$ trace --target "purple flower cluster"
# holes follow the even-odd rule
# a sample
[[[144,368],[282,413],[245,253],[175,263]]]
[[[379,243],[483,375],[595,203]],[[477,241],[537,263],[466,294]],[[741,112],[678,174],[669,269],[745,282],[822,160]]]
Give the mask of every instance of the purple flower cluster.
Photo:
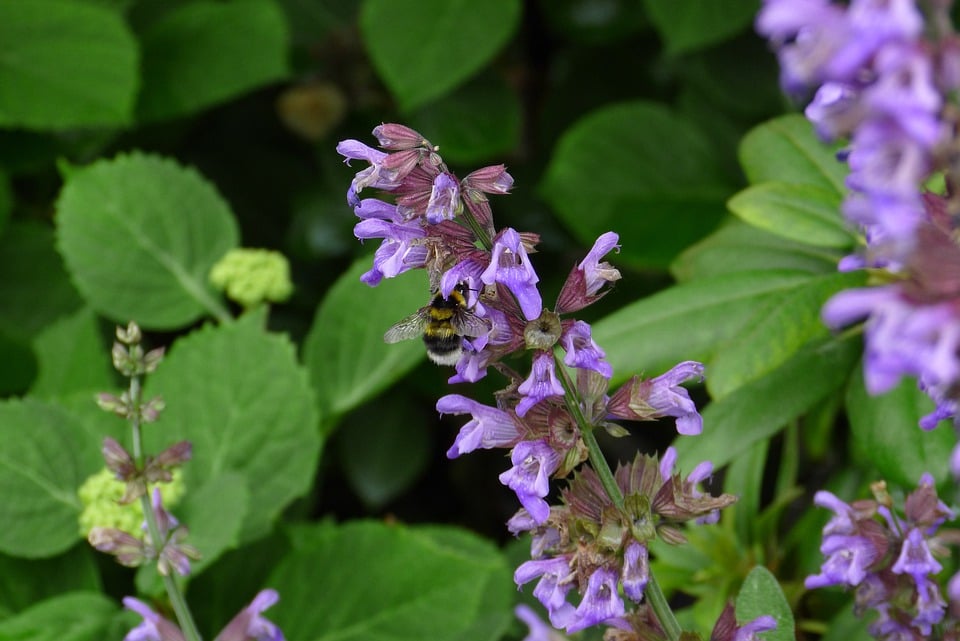
[[[593,339],[590,324],[570,316],[602,298],[621,273],[603,259],[619,247],[617,233],[602,233],[585,257],[571,269],[551,309],[546,307],[531,258],[539,235],[495,226],[487,195],[508,193],[513,181],[502,165],[481,168],[460,181],[448,170],[436,148],[418,133],[398,124],[385,124],[373,129],[383,152],[349,139],[336,148],[346,159],[367,161],[351,183],[347,198],[360,220],[354,230],[358,238],[382,238],[371,269],[360,279],[371,286],[410,269],[426,269],[436,297],[450,298],[457,291],[466,298],[470,313],[483,320],[488,330],[464,338],[451,383],[477,382],[492,368],[508,380],[491,407],[456,393],[441,397],[436,406],[440,414],[469,415],[447,454],[451,459],[478,449],[508,448],[512,466],[500,475],[500,482],[514,491],[522,507],[507,525],[512,533],[532,532],[532,560],[520,566],[515,577],[518,586],[539,577],[534,594],[547,609],[552,624],[571,633],[601,623],[626,626],[630,615],[620,593],[639,604],[648,580],[647,543],[657,535],[676,543],[684,540],[678,525],[687,521],[712,522],[734,496],[711,497],[696,488],[711,472],[708,463],[683,480],[674,470],[670,452],[661,465],[641,457],[615,473],[621,496],[614,499],[588,463],[589,448],[584,439],[597,427],[619,435],[626,430],[612,421],[649,421],[670,416],[681,434],[694,435],[702,431],[702,420],[682,382],[703,380],[703,365],[685,361],[657,378],[634,377],[615,390],[609,389],[613,371],[602,348]],[[557,506],[548,502],[552,479],[565,479],[577,471]],[[528,360],[511,358],[510,363],[530,363],[525,373],[516,371],[504,358],[526,353]],[[359,197],[369,187],[390,200]],[[581,594],[577,606],[566,598],[573,590]]]
[[[816,87],[816,92],[805,113],[823,139],[848,139],[849,145],[843,153],[850,170],[846,183],[850,191],[842,206],[845,217],[864,231],[866,251],[841,261],[841,269],[868,267],[887,270],[886,286],[840,292],[823,309],[824,322],[835,329],[859,320],[866,320],[865,379],[870,393],[886,392],[904,376],[914,377],[938,407],[920,422],[928,430],[947,417],[957,423],[960,394],[960,251],[956,243],[956,222],[960,213],[960,167],[955,159],[958,111],[948,106],[946,98],[960,88],[960,41],[950,20],[951,0],[924,3],[925,16],[915,0],[853,0],[844,4],[823,0],[766,0],[757,19],[758,32],[770,38],[778,51],[784,88],[794,94]],[[944,194],[924,192],[934,175],[945,178]],[[960,449],[954,455],[953,473],[960,479]]]
[[[732,495],[710,496],[697,491],[696,485],[710,474],[710,465],[702,466],[684,479],[674,470],[676,452],[669,447],[662,460],[638,454],[631,464],[619,466],[614,478],[624,499],[624,508],[618,511],[591,467],[584,467],[562,492],[563,505],[545,506],[545,518],[541,519],[527,508],[513,517],[508,524],[510,532],[531,532],[531,560],[520,565],[513,576],[518,586],[539,578],[533,594],[546,608],[551,624],[572,633],[599,623],[630,629],[622,594],[635,603],[640,603],[649,579],[648,541],[657,536],[674,544],[685,542],[680,526],[684,522],[710,520],[720,510],[736,501]],[[582,596],[577,607],[567,601],[567,595],[576,588]]]
[[[944,630],[960,630],[960,571],[951,580],[948,588],[949,608],[934,577],[943,568],[934,556],[948,554],[946,543],[957,543],[960,531],[940,528],[946,520],[954,518],[954,513],[938,498],[931,476],[923,475],[917,489],[906,497],[902,517],[894,511],[892,501],[881,483],[875,486],[876,500],[862,500],[847,504],[828,491],[819,491],[814,503],[835,513],[824,528],[821,551],[827,557],[819,574],[808,577],[805,584],[808,589],[837,585],[855,588],[856,611],[874,610],[880,615],[868,628],[877,639],[917,640],[931,638],[935,625]]]

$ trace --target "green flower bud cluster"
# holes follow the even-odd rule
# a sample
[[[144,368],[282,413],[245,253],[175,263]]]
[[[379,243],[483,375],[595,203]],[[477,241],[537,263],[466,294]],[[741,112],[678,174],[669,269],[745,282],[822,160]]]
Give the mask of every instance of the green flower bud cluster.
[[[209,277],[210,283],[219,290],[224,291],[229,298],[246,308],[252,308],[266,301],[275,302],[282,302],[289,298],[293,290],[288,261],[281,253],[263,249],[240,248],[228,251],[212,268]]]
[[[86,479],[77,492],[83,507],[78,520],[81,535],[85,538],[94,527],[113,528],[139,536],[144,518],[141,501],[133,501],[126,504],[119,503],[126,493],[126,483],[117,479],[109,469],[105,468]],[[171,482],[158,485],[164,505],[172,508],[180,501],[186,490],[181,469],[173,469]]]

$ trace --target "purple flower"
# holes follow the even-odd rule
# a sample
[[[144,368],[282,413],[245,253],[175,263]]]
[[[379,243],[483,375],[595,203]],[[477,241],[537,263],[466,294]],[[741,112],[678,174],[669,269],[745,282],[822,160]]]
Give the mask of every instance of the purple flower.
[[[932,626],[940,622],[944,617],[946,606],[937,583],[928,579],[924,579],[917,582],[917,613],[910,623],[916,627],[925,635],[931,635]]]
[[[606,355],[604,351],[594,342],[592,338],[590,325],[583,321],[578,320],[573,323],[561,337],[561,343],[565,351],[564,363],[569,366],[580,369],[589,369],[597,372],[608,379],[613,375],[612,366],[604,360]]]
[[[776,620],[771,615],[763,615],[738,628],[732,641],[757,641],[757,633],[775,629],[777,626]]]
[[[517,405],[516,410],[517,415],[522,417],[535,405],[542,400],[551,396],[563,396],[565,392],[562,386],[556,378],[555,365],[553,355],[547,352],[538,352],[533,359],[530,376],[518,386],[517,390],[523,397]]]
[[[520,502],[538,524],[545,522],[550,512],[549,505],[542,499],[549,494],[549,478],[560,464],[560,456],[544,440],[522,441],[516,445],[511,453],[512,468],[499,476],[500,482],[514,490]]]
[[[515,607],[514,612],[517,617],[527,625],[529,629],[529,633],[522,641],[564,641],[564,638],[556,632],[553,628],[542,621],[530,607],[524,604],[520,604]]]
[[[261,616],[263,612],[278,602],[279,597],[276,591],[271,589],[264,589],[257,594],[251,603],[238,613],[227,625],[216,638],[215,641],[284,641],[284,636],[278,627],[272,622]]]
[[[452,220],[457,216],[461,208],[459,184],[454,177],[445,172],[441,172],[433,179],[433,185],[427,206],[425,215],[428,222],[435,225],[445,220]]]
[[[421,243],[426,233],[417,220],[403,221],[395,206],[371,199],[364,199],[358,208],[358,215],[367,216],[354,227],[354,234],[358,239],[379,238],[385,239],[375,253],[373,268],[362,276],[360,280],[371,286],[377,285],[383,277],[391,278],[412,269],[425,266],[427,259],[427,248]]]
[[[581,601],[575,612],[575,617],[566,627],[567,633],[572,633],[608,620],[624,616],[626,612],[624,604],[618,593],[617,586],[618,578],[617,571],[604,567],[599,567],[589,576],[587,587]]]
[[[143,602],[133,597],[124,597],[123,602],[125,608],[134,612],[142,617],[143,621],[124,637],[124,641],[184,641],[184,636],[177,626],[155,612]]]
[[[825,490],[819,490],[814,497],[814,504],[820,507],[824,507],[832,510],[834,514],[823,529],[824,536],[837,535],[848,535],[857,532],[854,509],[830,492]]]
[[[613,232],[607,232],[598,237],[591,249],[582,261],[578,264],[577,269],[583,272],[585,277],[587,295],[595,295],[605,284],[615,282],[621,278],[620,272],[608,263],[600,261],[606,254],[615,249],[619,252],[619,235]]]
[[[927,575],[937,573],[943,568],[933,557],[926,540],[918,528],[911,528],[902,545],[899,557],[892,567],[892,572],[899,574],[910,574],[918,585],[925,580]]]
[[[349,165],[351,160],[364,160],[370,163],[370,166],[356,174],[347,193],[347,202],[355,207],[359,201],[359,193],[365,188],[370,187],[390,191],[399,186],[396,171],[383,167],[383,161],[387,158],[388,154],[370,147],[359,141],[350,139],[342,141],[336,147],[337,152],[346,158],[344,162]]]
[[[539,279],[522,244],[520,235],[514,229],[506,228],[497,235],[491,254],[491,261],[481,275],[482,282],[488,286],[498,282],[504,284],[515,296],[526,319],[534,320],[540,316],[543,308],[542,299],[536,285]]]
[[[865,381],[868,392],[878,394],[891,390],[904,375],[922,378],[930,385],[950,384],[960,376],[960,358],[957,354],[960,347],[960,324],[950,303],[917,306],[901,297],[897,285],[867,289],[846,290],[835,295],[823,306],[822,317],[827,325],[836,328],[869,315],[866,330]]]
[[[688,435],[696,435],[702,433],[702,419],[697,410],[686,389],[680,386],[683,382],[690,380],[703,381],[703,364],[692,361],[686,361],[677,365],[667,372],[653,379],[647,400],[647,404],[658,412],[660,416],[671,416],[677,418],[676,425],[679,434]]]
[[[678,455],[676,449],[672,446],[668,446],[660,459],[659,470],[662,482],[668,481],[673,476],[674,468]]]
[[[574,617],[575,609],[566,599],[567,593],[573,588],[576,575],[570,568],[568,559],[563,556],[550,559],[526,561],[519,566],[514,574],[514,581],[519,587],[540,576],[540,580],[534,589],[533,594],[547,610],[551,623],[554,627],[561,628],[565,627]]]
[[[510,414],[501,410],[481,404],[473,400],[458,394],[450,394],[439,399],[436,405],[438,412],[457,415],[467,413],[472,414],[472,419],[462,427],[451,447],[447,452],[447,457],[451,459],[479,448],[487,449],[510,446],[517,442],[521,435],[517,425]]]
[[[825,538],[820,548],[821,552],[828,556],[821,568],[821,573],[807,577],[804,583],[806,588],[811,589],[834,585],[843,585],[856,586],[864,579],[867,573],[867,568],[877,559],[877,552],[867,537],[855,536],[832,535]]]
[[[643,597],[643,593],[649,579],[649,570],[648,551],[646,545],[631,539],[624,551],[624,560],[621,578],[624,594],[633,601],[639,603]]]

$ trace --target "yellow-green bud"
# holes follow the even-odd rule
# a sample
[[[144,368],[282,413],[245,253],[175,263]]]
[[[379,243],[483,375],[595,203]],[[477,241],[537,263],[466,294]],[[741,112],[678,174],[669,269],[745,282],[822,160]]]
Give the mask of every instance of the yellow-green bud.
[[[115,528],[139,536],[144,518],[140,500],[123,505],[118,502],[124,495],[126,486],[123,481],[117,480],[113,472],[105,468],[86,479],[77,492],[83,508],[79,517],[79,530],[85,538],[94,527]],[[185,491],[181,470],[175,469],[171,483],[158,484],[164,507],[170,509],[179,502]]]
[[[211,284],[218,289],[225,292],[228,297],[246,308],[251,308],[265,301],[282,302],[292,294],[293,287],[290,276],[290,268],[287,260],[281,253],[269,250],[240,248],[228,251],[212,268],[209,277]]]

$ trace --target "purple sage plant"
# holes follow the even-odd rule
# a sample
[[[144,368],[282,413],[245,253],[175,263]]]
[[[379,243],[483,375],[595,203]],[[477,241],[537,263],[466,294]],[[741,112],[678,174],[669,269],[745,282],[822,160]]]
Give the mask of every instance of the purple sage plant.
[[[452,459],[477,449],[509,449],[511,466],[498,479],[515,492],[521,509],[507,523],[510,532],[531,534],[531,558],[515,570],[517,586],[536,581],[533,593],[546,610],[552,626],[570,633],[603,624],[612,640],[679,639],[681,631],[649,567],[649,545],[656,537],[673,544],[684,543],[683,524],[714,522],[720,510],[736,501],[733,495],[710,496],[697,489],[713,469],[706,463],[685,478],[674,466],[675,455],[671,449],[662,457],[641,454],[612,472],[597,445],[595,430],[604,429],[616,436],[626,432],[616,421],[648,421],[672,416],[679,434],[700,434],[703,421],[682,383],[702,381],[703,365],[688,361],[655,378],[633,377],[617,389],[609,389],[613,370],[602,347],[593,340],[590,324],[572,315],[602,298],[622,275],[605,258],[620,247],[617,233],[602,233],[583,260],[572,267],[552,307],[546,307],[531,256],[539,240],[538,234],[496,227],[488,195],[506,194],[514,182],[502,165],[482,168],[459,180],[447,167],[436,148],[420,134],[399,124],[382,124],[372,131],[384,152],[354,140],[343,140],[336,149],[347,161],[360,160],[368,164],[353,179],[346,198],[360,219],[354,230],[358,239],[381,238],[372,267],[360,280],[372,286],[408,270],[425,269],[433,286],[434,318],[451,319],[464,308],[483,321],[485,330],[457,337],[462,347],[450,383],[477,382],[494,369],[505,381],[491,406],[456,393],[438,399],[438,412],[469,417],[446,454]],[[773,619],[763,618],[736,631],[735,622],[727,620],[718,639],[746,641],[754,630],[771,629]],[[528,609],[519,614],[531,627],[531,638],[554,638]],[[552,481],[567,480],[558,503],[552,500]],[[367,189],[377,190],[379,198],[360,198]],[[442,331],[456,335],[453,319]],[[526,363],[520,372],[513,363]]]

